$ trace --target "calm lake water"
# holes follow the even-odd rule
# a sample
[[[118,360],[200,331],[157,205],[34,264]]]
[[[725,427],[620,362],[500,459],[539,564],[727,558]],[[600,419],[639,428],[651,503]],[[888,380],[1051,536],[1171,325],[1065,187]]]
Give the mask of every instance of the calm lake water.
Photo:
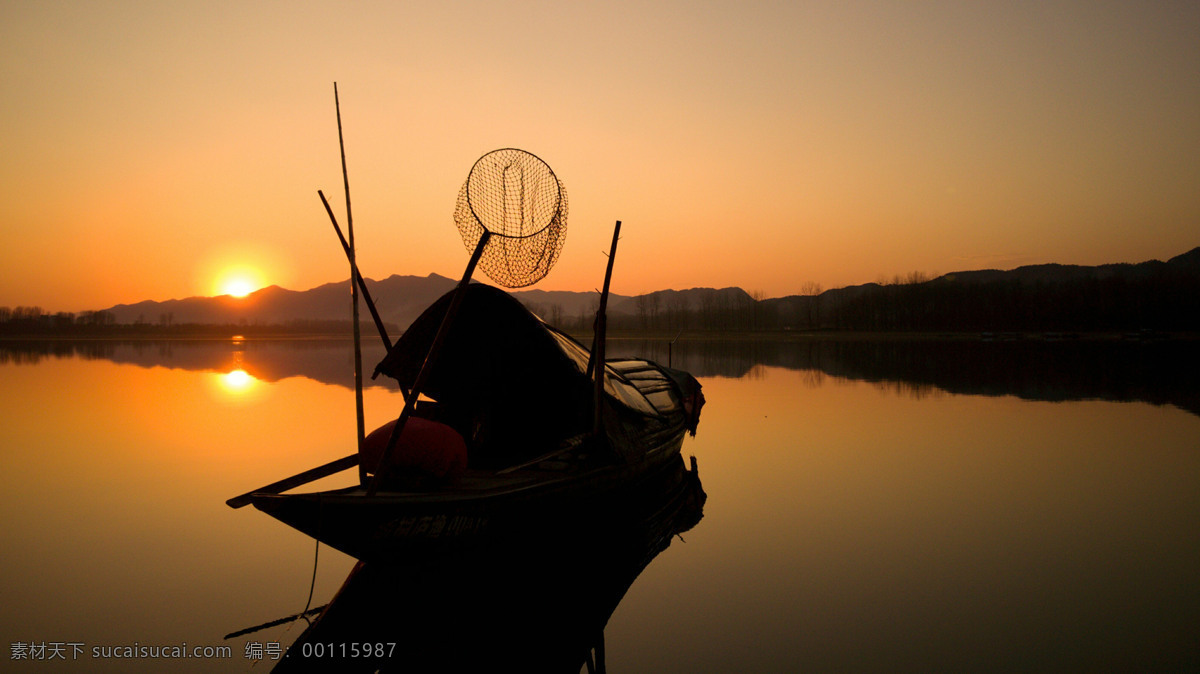
[[[696,437],[686,439],[683,454],[696,456],[707,499],[702,520],[651,561],[614,611],[603,636],[611,672],[974,671],[1195,671],[1200,665],[1200,428],[1195,343],[794,342],[679,343],[670,357],[700,378],[708,401]],[[0,344],[0,569],[4,671],[270,671],[273,649],[289,647],[304,628],[303,621],[224,641],[230,632],[298,612],[308,601],[315,551],[313,541],[251,508],[230,510],[226,498],[351,452],[355,430],[350,348],[343,341],[230,342]],[[324,604],[342,584],[354,560],[321,546],[312,605]],[[123,647],[177,647],[228,650],[227,658],[112,659]],[[394,418],[402,405],[398,392],[377,384],[365,392],[368,429]],[[668,359],[664,343],[617,341],[616,352]],[[311,486],[347,485],[357,477],[349,472]]]

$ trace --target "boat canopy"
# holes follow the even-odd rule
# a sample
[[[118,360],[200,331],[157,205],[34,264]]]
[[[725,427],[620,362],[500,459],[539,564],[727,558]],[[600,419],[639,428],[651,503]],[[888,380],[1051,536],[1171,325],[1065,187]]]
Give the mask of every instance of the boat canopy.
[[[461,430],[472,446],[518,443],[543,447],[588,430],[592,424],[592,383],[586,372],[589,352],[570,337],[549,326],[510,295],[493,286],[472,283],[467,289],[421,392],[447,410],[450,423]],[[410,390],[452,299],[453,290],[439,299],[414,321],[375,369],[375,377],[382,373],[397,380],[405,390]],[[630,412],[653,418],[672,413],[661,400],[651,401],[633,382],[611,366],[607,367],[606,387],[608,397]],[[487,429],[486,437],[477,437],[481,426]]]

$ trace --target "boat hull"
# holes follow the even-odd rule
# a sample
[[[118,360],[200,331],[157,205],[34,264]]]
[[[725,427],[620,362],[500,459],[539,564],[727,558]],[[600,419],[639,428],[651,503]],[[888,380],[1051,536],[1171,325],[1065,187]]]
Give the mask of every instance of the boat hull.
[[[522,538],[539,539],[571,527],[588,526],[620,516],[626,509],[640,507],[636,495],[644,492],[659,493],[680,481],[682,433],[656,448],[637,464],[615,464],[559,475],[534,467],[502,477],[480,478],[478,487],[407,492],[381,491],[370,497],[362,487],[302,494],[257,494],[252,497],[253,506],[294,528],[353,557],[363,560],[393,560],[431,551],[474,550],[492,543],[510,544]]]

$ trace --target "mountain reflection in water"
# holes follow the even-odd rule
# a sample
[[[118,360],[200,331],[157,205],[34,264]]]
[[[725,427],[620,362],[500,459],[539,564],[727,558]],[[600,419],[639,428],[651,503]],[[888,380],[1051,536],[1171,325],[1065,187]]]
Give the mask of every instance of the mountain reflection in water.
[[[1171,404],[1200,416],[1200,392],[1194,384],[1200,377],[1200,355],[1193,340],[1143,342],[1112,339],[1075,339],[1052,341],[1022,339],[991,341],[976,339],[842,339],[816,338],[795,340],[692,341],[675,343],[670,356],[676,366],[702,376],[751,377],[755,365],[773,366],[851,380],[874,382],[918,397],[940,389],[948,393],[992,396],[1011,395],[1030,400],[1059,401],[1093,399]],[[665,362],[668,356],[665,342],[630,340],[614,343],[609,352],[641,354]]]
[[[1134,341],[1117,339],[1010,340],[869,338],[851,339],[813,337],[784,339],[682,339],[670,347],[667,340],[613,339],[608,346],[610,357],[636,355],[684,369],[699,377],[718,376],[737,378],[753,374],[756,366],[774,366],[838,378],[874,382],[917,397],[938,391],[976,395],[1012,395],[1031,400],[1062,401],[1092,399],[1170,404],[1200,416],[1200,351],[1195,340]],[[353,382],[352,352],[348,341],[337,339],[299,339],[291,340],[233,340],[0,342],[0,362],[35,363],[44,358],[106,359],[118,363],[220,372],[243,370],[258,380],[274,382],[294,375],[352,388]],[[364,362],[369,368],[385,355],[382,345],[370,341],[364,345]],[[368,386],[387,386],[381,379],[365,381]]]

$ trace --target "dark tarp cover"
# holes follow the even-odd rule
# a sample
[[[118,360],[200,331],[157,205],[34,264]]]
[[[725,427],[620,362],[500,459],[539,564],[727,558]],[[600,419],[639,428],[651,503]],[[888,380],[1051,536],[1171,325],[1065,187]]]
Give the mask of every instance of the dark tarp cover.
[[[489,452],[508,454],[535,454],[553,447],[561,439],[585,431],[591,425],[591,384],[574,359],[568,357],[548,327],[515,299],[499,289],[483,284],[470,284],[467,289],[422,393],[437,401],[445,419],[463,433],[469,444],[490,446]],[[414,321],[374,371],[395,378],[407,391],[412,385],[452,299],[453,290],[439,299]]]

